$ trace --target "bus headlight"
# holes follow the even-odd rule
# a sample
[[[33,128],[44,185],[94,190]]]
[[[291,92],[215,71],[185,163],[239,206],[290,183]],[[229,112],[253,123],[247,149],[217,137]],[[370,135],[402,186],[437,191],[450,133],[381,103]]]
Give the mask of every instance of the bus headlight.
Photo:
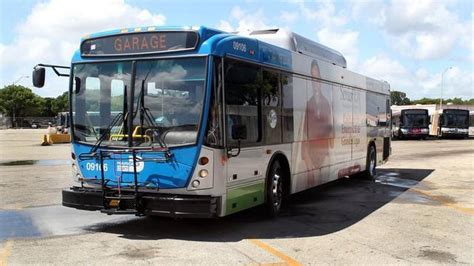
[[[76,162],[74,159],[72,162],[72,177],[74,182],[80,182],[80,181],[82,177],[82,176],[79,169],[78,168],[76,164]]]
[[[190,191],[197,190],[212,189],[214,182],[214,166],[213,159],[214,157],[212,148],[203,147],[200,152],[199,156],[192,174],[190,178],[187,188]]]
[[[201,170],[199,172],[199,177],[204,178],[208,176],[208,171],[205,169]]]
[[[194,180],[191,185],[193,186],[191,187],[197,188],[200,184],[201,183],[197,180]]]

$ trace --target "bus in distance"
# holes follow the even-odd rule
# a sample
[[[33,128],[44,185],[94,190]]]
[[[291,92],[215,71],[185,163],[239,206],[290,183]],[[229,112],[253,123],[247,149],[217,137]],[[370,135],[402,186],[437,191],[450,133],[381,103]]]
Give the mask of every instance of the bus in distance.
[[[470,114],[469,119],[469,137],[474,137],[474,111],[470,111],[469,114]]]
[[[357,174],[372,178],[376,176],[376,167],[387,161],[391,153],[389,84],[347,70],[345,58],[338,52],[282,28],[233,34],[205,27],[143,27],[97,33],[84,37],[72,59],[69,88],[72,143],[72,162],[74,185],[62,191],[62,205],[85,210],[96,210],[109,214],[126,214],[183,217],[223,217],[261,204],[270,217],[277,216],[286,196],[341,178]],[[39,64],[33,70],[33,84],[40,87],[44,84],[45,66],[57,71],[58,66]]]
[[[430,118],[427,109],[403,109],[403,110],[392,112],[392,138],[403,139],[407,138],[414,139],[425,139],[429,134],[429,123]]]
[[[442,109],[440,110],[436,110],[431,116],[431,124],[430,135],[436,136],[440,138],[448,137],[457,138],[467,138],[469,133],[469,110],[457,109]]]

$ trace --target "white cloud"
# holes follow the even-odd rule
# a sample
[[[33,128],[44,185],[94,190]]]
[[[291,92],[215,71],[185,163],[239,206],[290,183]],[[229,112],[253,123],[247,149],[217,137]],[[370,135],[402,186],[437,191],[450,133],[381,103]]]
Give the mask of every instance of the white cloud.
[[[343,14],[336,12],[336,8],[333,1],[327,0],[321,0],[316,2],[316,8],[312,8],[308,6],[306,2],[300,2],[299,7],[300,11],[304,18],[317,22],[318,22],[321,27],[338,27],[343,26],[348,23],[348,18],[347,14]]]
[[[440,58],[449,53],[453,47],[455,40],[454,36],[443,35],[439,36],[439,35],[430,34],[426,33],[422,33],[415,37],[416,42],[416,46],[415,57],[421,59]]]
[[[358,42],[359,32],[353,31],[344,31],[338,32],[329,28],[323,28],[317,32],[318,39],[322,44],[332,48],[342,53],[346,59],[348,67],[351,68],[358,64],[358,47],[357,49]]]
[[[376,23],[387,33],[387,42],[397,51],[404,55],[422,60],[429,59],[440,59],[450,54],[459,42],[467,49],[472,43],[472,23],[462,23],[457,14],[453,12],[449,9],[450,1],[424,0],[415,1],[405,0],[392,0],[392,2],[381,7],[379,13],[374,15]]]
[[[294,2],[297,6],[298,12],[290,12],[286,11],[282,13],[281,17],[283,21],[290,21],[298,18],[298,15],[306,20],[306,22],[312,25],[316,25],[315,33],[320,43],[341,52],[346,59],[349,68],[358,64],[358,43],[359,33],[358,31],[350,30],[347,27],[350,17],[348,13],[348,9],[337,9],[334,2],[329,0],[320,0],[313,3],[303,2]]]
[[[96,1],[92,0],[74,1],[52,0],[47,2],[41,2],[32,8],[32,12],[25,21],[18,25],[16,30],[17,34],[12,42],[0,46],[0,54],[2,62],[0,66],[0,72],[10,71],[10,76],[4,75],[1,81],[5,85],[20,76],[30,75],[33,66],[39,63],[69,65],[73,53],[79,46],[80,38],[86,34],[109,29],[153,25],[164,25],[166,18],[161,14],[153,14],[149,11],[132,6],[121,0],[112,0]],[[35,89],[35,92],[41,95],[55,96],[66,90],[68,82],[63,78],[61,79],[50,73],[44,89]],[[31,84],[25,79],[21,84],[31,86]]]
[[[375,56],[368,59],[361,64],[360,69],[361,73],[367,76],[388,81],[391,84],[392,88],[404,88],[408,87],[413,82],[412,77],[410,73],[402,64],[395,60],[394,60],[383,54]]]
[[[232,8],[230,16],[231,16],[231,18],[239,20],[243,18],[245,14],[240,7],[241,6],[236,6]]]
[[[231,22],[229,22],[225,20],[220,20],[219,24],[216,27],[221,30],[226,32],[230,32],[234,31],[234,29],[230,23]]]
[[[298,18],[299,16],[298,12],[291,12],[284,10],[285,11],[281,11],[280,15],[280,19],[286,23],[290,24],[295,22]]]
[[[242,9],[238,6],[232,7],[232,9],[228,20],[220,20],[219,24],[216,27],[221,30],[226,31],[233,31],[244,32],[258,29],[262,29],[275,28],[275,26],[270,26],[265,23],[265,16],[263,10],[259,9],[255,12],[250,12]]]
[[[367,19],[369,22],[376,23],[382,19],[380,16],[383,14],[379,11],[384,8],[384,2],[379,0],[349,0],[348,6],[352,7],[352,18],[356,20],[363,19]]]
[[[391,86],[392,90],[397,90],[405,92],[410,99],[418,99],[424,97],[435,98],[440,96],[441,90],[441,86],[443,86],[443,98],[448,98],[459,97],[467,99],[473,98],[473,83],[472,81],[473,73],[462,69],[456,66],[445,73],[442,80],[442,72],[430,73],[426,68],[420,68],[414,71],[406,68],[399,62],[383,54],[369,58],[361,64],[361,73],[367,76],[388,81]]]
[[[462,69],[456,66],[453,67],[453,68],[445,73],[443,83],[443,97],[446,98],[460,97],[468,99],[474,98],[474,87],[473,81],[474,73],[472,68],[468,71]],[[435,77],[439,77],[441,84],[441,73],[437,73]]]
[[[383,15],[380,22],[382,25],[389,33],[397,35],[414,31],[420,32],[421,31],[430,31],[439,26],[437,19],[433,16],[442,11],[444,17],[449,16],[444,8],[443,4],[435,4],[441,1],[423,0],[416,1],[404,0],[397,0],[392,2],[381,11]]]

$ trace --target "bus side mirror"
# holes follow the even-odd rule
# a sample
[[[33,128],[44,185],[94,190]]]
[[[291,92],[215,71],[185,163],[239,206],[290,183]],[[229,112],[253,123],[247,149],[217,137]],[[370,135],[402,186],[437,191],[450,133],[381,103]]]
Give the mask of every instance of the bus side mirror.
[[[228,158],[235,157],[236,157],[240,154],[241,148],[241,140],[243,140],[247,139],[247,130],[245,125],[237,124],[233,124],[231,130],[231,138],[238,141],[237,148],[237,153],[234,154],[232,151],[232,147],[228,147],[227,150],[227,154]]]
[[[32,77],[33,85],[36,87],[41,88],[44,86],[45,80],[45,68],[41,67],[37,67],[33,70]]]
[[[232,125],[232,139],[239,140],[243,140],[247,139],[247,130],[245,125],[237,124],[236,125]]]

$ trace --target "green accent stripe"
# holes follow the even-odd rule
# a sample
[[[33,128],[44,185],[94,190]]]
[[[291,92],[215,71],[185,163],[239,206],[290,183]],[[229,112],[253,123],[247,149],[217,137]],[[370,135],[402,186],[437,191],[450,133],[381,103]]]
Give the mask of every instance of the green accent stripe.
[[[261,183],[254,184],[240,187],[236,188],[227,189],[226,211],[226,215],[232,214],[242,210],[250,208],[264,203],[265,187],[263,180]]]

